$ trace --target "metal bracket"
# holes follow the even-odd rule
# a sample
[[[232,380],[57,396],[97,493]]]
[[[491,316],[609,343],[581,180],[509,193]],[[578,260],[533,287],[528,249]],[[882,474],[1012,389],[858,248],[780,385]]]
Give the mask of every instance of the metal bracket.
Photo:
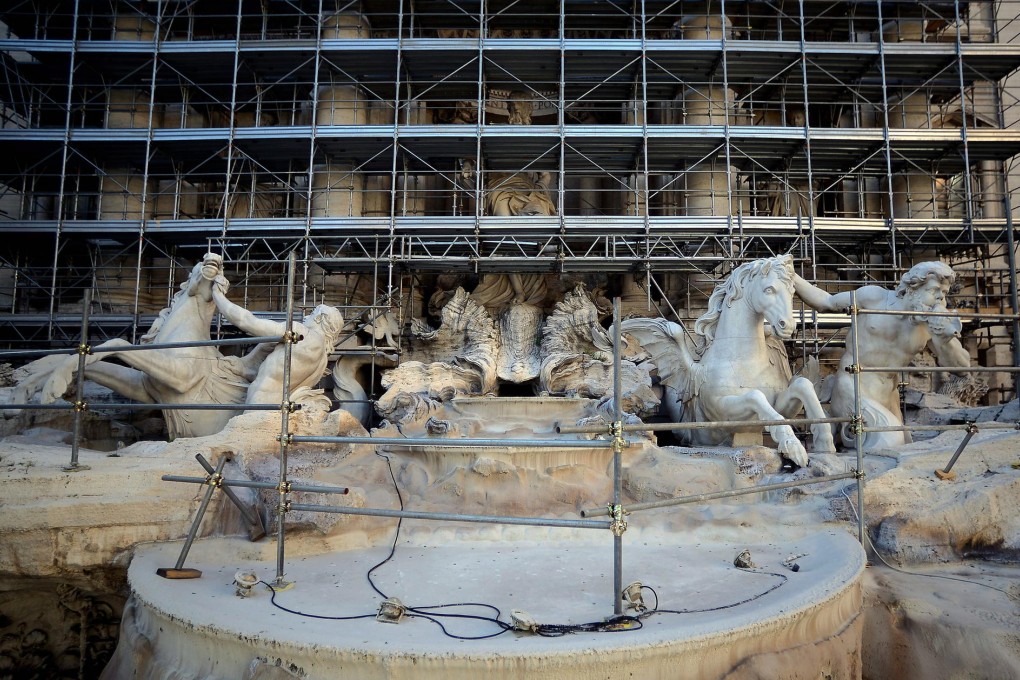
[[[277,489],[280,493],[288,494],[292,492],[292,483],[289,481],[285,481],[278,484]]]
[[[854,475],[854,479],[861,480],[865,479],[866,475],[864,471],[857,469],[853,470]]]
[[[851,434],[856,435],[860,434],[863,430],[864,424],[863,417],[856,415],[851,415],[850,420],[848,424],[848,428]]]
[[[286,411],[289,413],[294,413],[300,409],[300,405],[296,402],[292,401],[286,401],[281,404],[281,411]]]
[[[85,400],[76,400],[73,404],[73,410],[77,412],[83,412],[88,410],[88,402]]]
[[[861,373],[861,364],[852,364],[847,366],[843,369],[848,373],[853,374],[857,374]]]
[[[289,446],[293,444],[293,440],[294,434],[289,434],[287,435],[276,435],[276,441],[281,442],[285,446]]]
[[[276,514],[282,517],[291,510],[291,505],[292,505],[290,501],[284,501],[276,506]]]
[[[624,509],[622,505],[616,504],[609,504],[607,507],[609,515],[611,519],[610,529],[614,536],[620,537],[624,534],[628,526],[625,518],[629,513]]]
[[[92,348],[89,344],[85,343],[80,343],[77,348],[77,353],[80,355],[92,355]]]
[[[204,484],[217,488],[222,488],[223,477],[220,472],[214,472],[207,475]]]

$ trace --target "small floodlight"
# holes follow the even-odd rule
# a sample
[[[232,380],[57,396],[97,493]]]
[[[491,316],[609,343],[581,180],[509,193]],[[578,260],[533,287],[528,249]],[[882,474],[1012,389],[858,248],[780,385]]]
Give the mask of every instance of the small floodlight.
[[[236,587],[235,594],[239,597],[247,597],[251,594],[251,590],[259,581],[257,574],[253,571],[241,570],[235,573],[233,581]]]

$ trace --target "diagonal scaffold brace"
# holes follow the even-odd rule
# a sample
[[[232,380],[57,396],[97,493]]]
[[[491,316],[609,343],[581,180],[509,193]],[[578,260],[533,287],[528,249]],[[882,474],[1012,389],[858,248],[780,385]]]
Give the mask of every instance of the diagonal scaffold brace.
[[[157,575],[168,579],[190,579],[201,578],[202,571],[192,568],[184,568],[184,564],[198,531],[214,492],[218,488],[222,488],[222,469],[231,458],[227,453],[221,455],[214,470],[210,473],[205,481],[206,489],[175,566],[171,568],[163,567],[157,569]]]

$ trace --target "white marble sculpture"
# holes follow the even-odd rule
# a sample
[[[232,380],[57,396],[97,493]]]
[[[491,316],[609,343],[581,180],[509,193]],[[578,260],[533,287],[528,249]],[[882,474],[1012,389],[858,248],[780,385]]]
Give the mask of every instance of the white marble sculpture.
[[[383,375],[382,386],[387,391],[377,400],[376,409],[384,418],[395,423],[427,419],[438,403],[448,401],[458,395],[477,395],[494,394],[496,390],[498,344],[494,322],[484,307],[473,301],[462,287],[458,289],[442,310],[442,325],[437,329],[430,328],[420,319],[413,320],[406,361]]]
[[[184,404],[241,404],[266,352],[257,350],[243,358],[223,356],[215,346],[200,346],[134,351],[93,353],[86,357],[85,377],[137,402]],[[162,311],[140,344],[159,344],[210,340],[210,326],[216,307],[212,297],[213,282],[222,272],[222,257],[210,253],[196,266],[168,307]],[[29,400],[37,394],[43,403],[50,403],[62,397],[70,386],[78,365],[78,356],[48,356],[26,366],[24,371],[26,375],[14,392],[16,399]],[[236,411],[224,410],[169,409],[164,411],[170,438],[202,436],[219,432]],[[114,339],[97,346],[95,350],[133,347],[127,340]],[[103,361],[115,357],[127,365],[123,366]]]
[[[826,417],[811,382],[802,376],[794,379],[781,340],[791,338],[797,324],[793,314],[794,272],[790,255],[751,261],[740,266],[716,288],[709,300],[709,310],[695,322],[695,339],[681,325],[661,319],[630,319],[622,322],[622,330],[636,339],[650,355],[667,393],[665,401],[674,422],[699,422],[773,420],[796,417],[803,409],[809,418]],[[781,454],[800,466],[808,465],[807,451],[788,424],[767,427]],[[724,429],[719,428],[676,431],[682,440],[697,444],[721,444],[729,442],[734,431],[762,431],[751,422],[748,428]],[[812,425],[815,452],[833,452],[835,448],[829,424]]]
[[[846,350],[841,359],[839,369],[831,379],[830,410],[833,416],[851,416],[854,412],[854,378],[846,369],[854,363],[853,344],[855,335],[861,367],[906,367],[930,341],[940,365],[961,367],[970,365],[970,356],[960,343],[961,324],[958,317],[911,315],[862,315],[856,324],[851,324]],[[946,297],[955,279],[954,271],[941,261],[918,263],[908,271],[894,291],[874,284],[856,290],[856,304],[860,309],[895,310],[922,312],[947,312]],[[896,426],[904,424],[897,387],[898,373],[860,373],[862,418],[867,426]],[[806,304],[819,311],[842,311],[851,305],[851,292],[831,294],[794,275],[794,283],[797,293]],[[909,443],[909,432],[866,432],[864,450],[887,448]],[[840,428],[842,442],[849,447],[856,447],[856,437],[848,426]]]
[[[553,395],[611,400],[614,393],[614,356],[613,339],[608,331],[601,325],[599,312],[590,295],[580,283],[560,301],[546,320],[542,333],[542,358],[540,385],[542,392]],[[650,366],[646,363],[639,366],[628,360],[621,360],[621,386],[623,411],[641,416],[653,415],[660,403],[651,386]]]
[[[328,359],[342,331],[344,323],[341,313],[335,307],[320,305],[301,321],[292,323],[291,330],[301,338],[292,345],[289,379],[290,401],[298,402],[319,398],[328,411],[329,400],[321,396],[323,391],[313,389],[327,372]],[[286,361],[285,345],[281,343],[275,345],[261,364],[257,374],[247,390],[246,404],[278,404],[282,401]],[[287,323],[258,317],[226,298],[228,283],[224,277],[220,276],[215,279],[212,297],[220,313],[241,330],[254,336],[282,336],[287,330]]]

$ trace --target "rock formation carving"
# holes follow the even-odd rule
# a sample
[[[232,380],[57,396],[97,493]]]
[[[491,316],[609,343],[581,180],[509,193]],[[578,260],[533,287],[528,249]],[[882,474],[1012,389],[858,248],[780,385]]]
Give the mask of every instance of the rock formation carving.
[[[855,334],[860,365],[871,367],[906,367],[930,341],[940,365],[961,367],[970,365],[970,356],[960,343],[961,322],[958,317],[913,315],[907,316],[881,315],[864,315],[860,321],[861,332],[857,334],[857,325],[851,323],[846,350],[841,359],[839,369],[831,379],[830,410],[834,416],[850,416],[854,411],[854,377],[845,369],[854,363],[853,338]],[[856,304],[861,309],[896,310],[919,312],[947,312],[946,296],[955,280],[955,274],[949,266],[939,261],[918,263],[908,271],[893,291],[873,284],[856,290]],[[861,411],[865,424],[872,426],[895,426],[904,424],[897,387],[898,373],[860,373]],[[808,306],[821,311],[841,311],[851,305],[851,292],[831,294],[794,275],[794,283],[797,293]],[[909,432],[867,432],[863,444],[865,449],[889,448],[909,442]],[[842,442],[849,447],[856,447],[856,436],[845,426],[840,429]]]
[[[795,417],[803,408],[810,419],[826,417],[810,380],[802,377],[793,378],[783,344],[766,336],[766,321],[777,339],[791,338],[796,325],[793,313],[794,272],[790,255],[750,261],[736,268],[726,280],[717,285],[709,301],[709,310],[696,321],[694,339],[682,325],[661,319],[630,319],[621,323],[622,330],[637,339],[649,354],[667,393],[666,404],[675,422],[776,420]],[[803,467],[808,462],[807,452],[789,425],[767,427],[782,455]],[[759,426],[749,428],[677,430],[677,435],[684,441],[699,444],[720,444],[729,441],[734,431],[761,431]],[[815,452],[835,451],[829,424],[812,425]]]

